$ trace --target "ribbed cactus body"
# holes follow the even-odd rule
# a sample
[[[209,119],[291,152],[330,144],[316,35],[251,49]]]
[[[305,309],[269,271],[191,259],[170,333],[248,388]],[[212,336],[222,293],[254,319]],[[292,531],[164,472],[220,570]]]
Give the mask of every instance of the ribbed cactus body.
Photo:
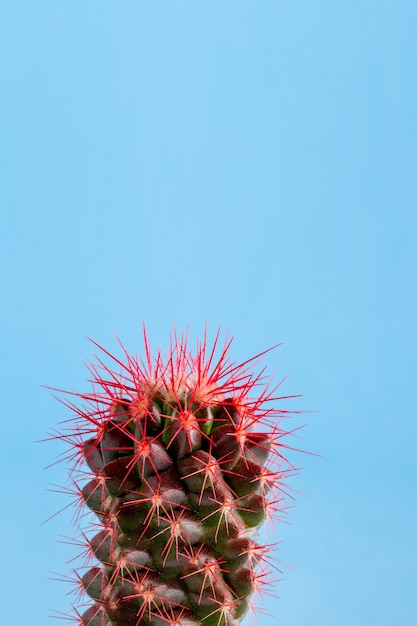
[[[87,626],[235,626],[247,612],[252,594],[267,584],[268,562],[266,548],[257,544],[257,530],[264,520],[283,509],[282,479],[290,468],[283,456],[281,419],[285,413],[268,407],[273,395],[264,390],[253,398],[261,379],[248,370],[247,364],[235,365],[228,360],[229,344],[225,344],[219,359],[214,362],[214,351],[207,355],[206,340],[194,352],[188,351],[186,339],[175,339],[168,355],[163,358],[159,352],[152,361],[145,335],[146,365],[129,356],[118,373],[103,365],[90,367],[94,376],[93,393],[82,395],[88,406],[78,410],[71,432],[61,435],[76,450],[73,476],[87,465],[90,477],[79,486],[80,501],[95,513],[95,530],[88,539],[89,566],[78,575],[79,587],[94,604],[78,611],[78,623]]]

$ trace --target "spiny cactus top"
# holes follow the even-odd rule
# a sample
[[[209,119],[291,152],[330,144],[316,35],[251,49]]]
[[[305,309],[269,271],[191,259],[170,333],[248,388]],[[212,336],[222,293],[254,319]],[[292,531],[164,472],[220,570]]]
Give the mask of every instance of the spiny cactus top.
[[[263,380],[263,372],[256,374],[250,369],[261,355],[241,364],[231,362],[229,356],[230,341],[226,341],[217,357],[218,333],[212,349],[208,349],[206,335],[195,351],[189,350],[186,336],[180,338],[174,333],[168,353],[157,352],[153,359],[144,331],[145,360],[134,358],[125,351],[123,362],[99,347],[112,364],[107,365],[101,357],[89,368],[92,375],[92,393],[77,394],[83,401],[82,408],[67,400],[74,415],[57,436],[69,444],[70,451],[66,458],[72,462],[71,475],[80,507],[86,505],[95,515],[91,536],[83,533],[87,568],[76,573],[77,590],[86,597],[74,611],[74,621],[82,626],[235,626],[251,606],[253,592],[260,593],[271,584],[271,564],[270,547],[257,543],[257,530],[264,520],[279,516],[285,508],[285,479],[293,469],[284,456],[282,418],[288,415],[288,410],[270,407],[272,401],[281,401]]]

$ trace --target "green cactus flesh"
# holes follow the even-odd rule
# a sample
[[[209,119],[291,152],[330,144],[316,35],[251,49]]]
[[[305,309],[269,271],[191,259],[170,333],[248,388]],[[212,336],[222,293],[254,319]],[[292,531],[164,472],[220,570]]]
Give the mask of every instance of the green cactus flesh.
[[[235,365],[228,360],[229,344],[225,344],[219,359],[214,363],[214,350],[208,355],[206,339],[194,354],[187,349],[186,339],[176,340],[164,361],[160,353],[151,361],[146,334],[147,365],[129,357],[117,374],[106,366],[93,366],[93,393],[81,395],[88,406],[76,410],[75,428],[60,435],[76,452],[72,477],[88,466],[88,478],[79,488],[80,502],[95,514],[94,531],[87,541],[89,566],[77,575],[78,587],[94,604],[77,610],[77,624],[87,626],[232,626],[239,623],[251,605],[253,593],[258,594],[270,583],[270,548],[257,543],[257,531],[264,520],[281,514],[284,508],[283,479],[293,470],[283,455],[281,419],[289,413],[264,407],[275,399],[264,389],[254,400],[250,394],[259,387],[260,378],[248,370],[247,364]]]

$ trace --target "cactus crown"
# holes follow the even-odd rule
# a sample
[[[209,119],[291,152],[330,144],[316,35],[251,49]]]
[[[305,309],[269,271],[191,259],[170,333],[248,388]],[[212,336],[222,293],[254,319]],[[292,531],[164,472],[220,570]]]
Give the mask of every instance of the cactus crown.
[[[257,544],[257,530],[265,519],[279,518],[286,506],[285,479],[294,469],[284,457],[282,420],[290,411],[271,408],[271,402],[281,400],[264,380],[264,369],[257,375],[252,370],[262,354],[242,364],[234,364],[229,357],[230,340],[219,347],[219,332],[209,351],[206,333],[194,352],[189,349],[187,336],[172,335],[168,354],[158,351],[153,359],[144,329],[145,360],[130,356],[123,347],[124,361],[120,360],[95,344],[111,362],[111,367],[99,356],[89,368],[92,378],[92,393],[76,394],[84,402],[81,409],[71,401],[65,401],[75,415],[56,436],[70,445],[66,459],[71,461],[71,480],[76,486],[78,502],[96,514],[91,538],[82,533],[87,561],[87,567],[76,574],[76,588],[91,601],[75,609],[75,622],[81,626],[226,626],[238,624],[251,605],[253,592],[263,592],[271,583],[271,547]]]

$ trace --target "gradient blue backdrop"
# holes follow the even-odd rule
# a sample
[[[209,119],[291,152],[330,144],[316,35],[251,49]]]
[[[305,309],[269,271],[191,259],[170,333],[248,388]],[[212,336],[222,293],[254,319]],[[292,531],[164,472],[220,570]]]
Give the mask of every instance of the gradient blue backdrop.
[[[62,450],[58,444],[32,444],[69,415],[40,385],[88,390],[83,362],[93,356],[86,335],[117,351],[116,332],[130,351],[141,351],[141,322],[145,319],[153,345],[166,344],[172,324],[199,335],[207,319],[212,334],[218,325],[235,336],[232,357],[240,361],[280,341],[285,345],[268,356],[268,365],[281,376],[290,373],[282,392],[305,394],[288,406],[311,411],[295,421],[311,423],[296,444],[323,457],[303,456],[293,460],[306,469],[292,482],[303,494],[289,515],[290,525],[277,527],[281,560],[288,564],[275,598],[265,599],[270,615],[258,615],[259,625],[386,626],[415,624],[417,610],[416,391],[417,5],[413,0],[228,1],[3,0],[0,5],[1,272],[2,419],[1,620],[14,626],[44,626],[53,610],[65,612],[71,601],[69,584],[51,581],[52,572],[69,573],[76,549],[55,540],[73,535],[71,511],[65,511],[41,527],[40,522],[67,504],[66,497],[46,490],[65,481],[64,466],[43,470]]]

